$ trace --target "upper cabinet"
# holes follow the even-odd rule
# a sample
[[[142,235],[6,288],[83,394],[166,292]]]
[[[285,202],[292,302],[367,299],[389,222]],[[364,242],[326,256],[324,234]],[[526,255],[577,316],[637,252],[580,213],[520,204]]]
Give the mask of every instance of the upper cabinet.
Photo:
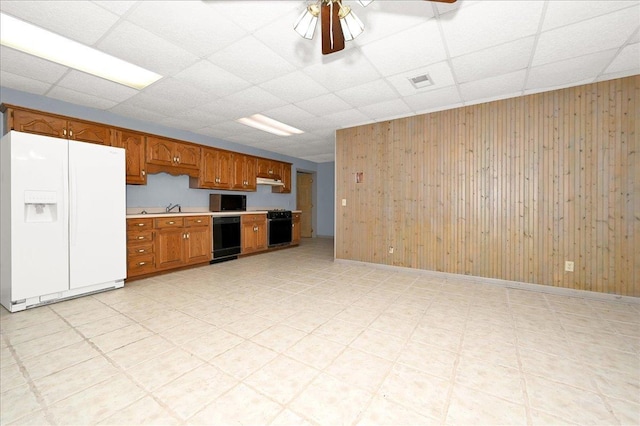
[[[124,148],[126,152],[126,184],[146,184],[145,155],[145,144],[146,136],[140,133],[123,130],[114,130],[113,145],[119,147]]]
[[[106,145],[111,145],[111,127],[95,123],[78,120],[74,120],[59,116],[26,109],[7,108],[6,113],[7,114],[5,131],[14,130],[22,132],[31,133],[67,139]]]
[[[195,188],[242,191],[257,191],[256,177],[282,180],[284,186],[272,186],[272,193],[291,193],[291,164],[269,159],[229,151],[116,127],[5,104],[1,104],[0,109],[4,114],[4,133],[11,130],[91,143],[114,146],[124,148],[126,152],[126,184],[146,184],[148,174],[164,172],[174,175],[190,175],[189,186]]]
[[[193,177],[197,177],[199,172],[201,149],[199,146],[169,139],[152,136],[147,136],[146,149],[146,161],[148,173],[156,173],[165,172],[174,175],[188,175]]]
[[[256,157],[238,153],[233,153],[232,156],[231,168],[232,172],[232,182],[231,189],[242,191],[256,191],[256,164],[257,160]]]
[[[213,189],[231,189],[231,161],[232,153],[227,151],[203,147],[202,152],[199,171],[198,175],[190,178],[189,186],[192,188]]]

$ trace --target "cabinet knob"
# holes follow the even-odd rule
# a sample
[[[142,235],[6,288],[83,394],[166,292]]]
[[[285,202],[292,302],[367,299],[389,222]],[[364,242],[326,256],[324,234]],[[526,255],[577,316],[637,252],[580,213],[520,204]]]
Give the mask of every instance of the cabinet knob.
[[[138,253],[144,253],[145,251],[145,249],[140,249],[139,248]]]
[[[170,222],[166,222],[171,225],[175,224],[175,222],[173,221],[168,221]]]
[[[73,132],[71,128],[69,131],[69,137],[73,137]]]
[[[146,264],[146,262],[140,262],[139,261],[138,266],[142,266]]]
[[[138,240],[142,240],[146,238],[143,236],[138,236],[137,238]]]
[[[190,233],[186,233],[186,239],[189,239],[190,235]]]
[[[146,175],[146,171],[144,170],[142,170],[141,173],[142,176],[145,176]]]
[[[199,223],[202,223],[202,220],[198,220],[195,222]]]
[[[140,223],[136,225],[140,227],[145,226],[145,224],[144,223]]]
[[[253,228],[254,232],[257,232],[258,231],[258,227],[257,226]]]
[[[180,156],[176,157],[177,161],[177,163],[180,163],[180,157],[178,157]]]

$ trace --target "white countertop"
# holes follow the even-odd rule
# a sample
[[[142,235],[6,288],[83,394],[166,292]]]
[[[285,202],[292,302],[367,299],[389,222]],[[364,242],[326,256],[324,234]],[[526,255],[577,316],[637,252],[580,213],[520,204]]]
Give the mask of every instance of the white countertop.
[[[138,212],[138,213],[127,213],[126,217],[127,219],[148,218],[167,217],[166,216],[180,217],[197,216],[208,215],[213,217],[236,216],[250,214],[266,214],[268,210],[255,210],[241,211],[219,212],[201,211],[169,212],[171,213],[151,211],[155,209],[142,209],[138,208],[134,210]],[[295,213],[301,213],[301,210],[291,210]],[[139,213],[144,210],[149,213]]]

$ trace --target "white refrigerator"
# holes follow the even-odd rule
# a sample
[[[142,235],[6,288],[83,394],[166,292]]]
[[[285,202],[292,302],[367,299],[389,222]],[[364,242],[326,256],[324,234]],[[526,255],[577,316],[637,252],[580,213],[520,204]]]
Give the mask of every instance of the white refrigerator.
[[[11,312],[103,290],[122,287],[126,276],[126,210],[125,149],[12,131],[0,140],[0,303]]]

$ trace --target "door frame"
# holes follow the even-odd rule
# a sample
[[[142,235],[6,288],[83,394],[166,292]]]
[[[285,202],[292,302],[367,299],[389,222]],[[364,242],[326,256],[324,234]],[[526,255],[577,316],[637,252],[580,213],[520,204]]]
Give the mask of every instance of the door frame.
[[[317,173],[318,172],[304,169],[296,169],[296,209],[298,209],[297,202],[297,178],[298,174],[308,174],[312,176],[311,195],[312,205],[311,212],[312,234],[312,238],[317,238],[317,177]]]

